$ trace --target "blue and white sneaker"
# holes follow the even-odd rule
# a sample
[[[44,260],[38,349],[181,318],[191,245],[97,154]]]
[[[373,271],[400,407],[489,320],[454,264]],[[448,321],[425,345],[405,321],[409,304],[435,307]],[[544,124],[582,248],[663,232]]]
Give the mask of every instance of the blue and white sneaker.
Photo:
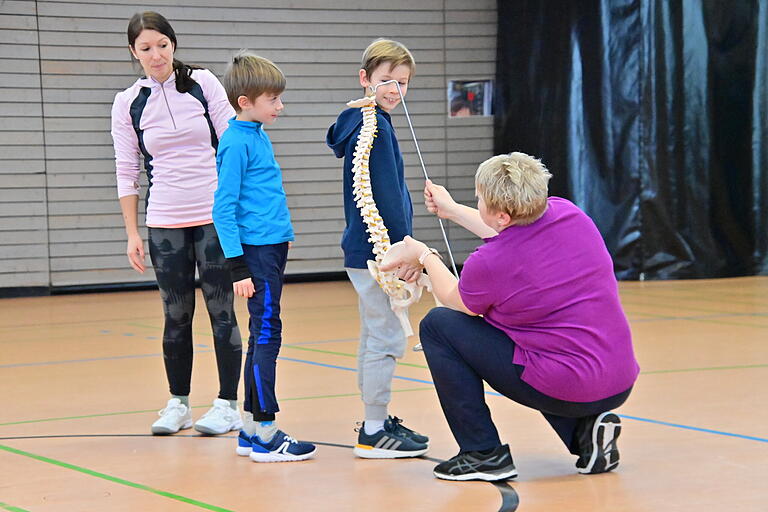
[[[294,439],[280,430],[274,435],[271,441],[267,442],[262,441],[257,434],[249,437],[245,432],[241,430],[238,437],[238,445],[236,449],[236,453],[241,456],[248,456],[255,462],[285,462],[306,460],[312,457],[316,451],[316,447],[310,443],[298,441]]]
[[[246,457],[251,455],[252,449],[252,444],[251,437],[244,431],[240,429],[238,437],[238,444],[236,450],[237,455]]]
[[[395,416],[390,415],[386,421],[391,422],[394,431],[400,433],[406,437],[410,438],[417,443],[424,444],[429,444],[429,437],[419,433],[403,425],[403,420]]]

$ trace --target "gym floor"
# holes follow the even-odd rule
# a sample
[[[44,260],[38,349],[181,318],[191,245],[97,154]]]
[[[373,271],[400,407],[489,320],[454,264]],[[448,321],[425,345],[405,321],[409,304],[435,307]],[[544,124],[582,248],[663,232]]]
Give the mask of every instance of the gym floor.
[[[361,421],[362,407],[356,387],[357,299],[348,282],[288,284],[283,291],[284,342],[278,365],[279,426],[291,435],[319,444],[316,458],[306,462],[259,464],[235,455],[235,434],[207,438],[190,429],[173,436],[153,437],[149,428],[168,397],[161,350],[162,312],[158,291],[144,291],[1,299],[0,307],[0,510],[31,512],[66,511],[350,511],[354,510],[455,511],[700,511],[714,508],[731,512],[765,510],[768,499],[768,303],[768,276],[730,279],[620,283],[621,297],[632,328],[641,374],[630,400],[616,412],[622,417],[621,464],[615,472],[590,476],[578,475],[571,457],[540,415],[488,391],[487,400],[503,440],[510,444],[520,476],[503,484],[435,480],[431,471],[436,462],[454,456],[458,450],[441,412],[423,354],[409,350],[396,371],[391,412],[431,439],[431,450],[424,458],[397,460],[364,460],[353,457],[355,421]],[[191,403],[195,419],[205,412],[217,394],[217,379],[210,327],[199,290]],[[433,305],[428,295],[410,312],[414,327]],[[248,325],[244,299],[235,304],[241,325]]]

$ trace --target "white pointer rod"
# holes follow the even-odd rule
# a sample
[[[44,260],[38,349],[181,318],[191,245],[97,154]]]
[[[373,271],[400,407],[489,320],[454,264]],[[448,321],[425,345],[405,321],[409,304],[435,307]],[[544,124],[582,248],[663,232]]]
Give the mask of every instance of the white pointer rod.
[[[408,123],[423,172],[426,181],[430,179],[427,173],[425,165],[418,143],[413,126],[399,82],[396,80],[390,80],[380,83],[375,86],[368,86],[375,94],[377,87],[391,83],[395,84],[403,106],[405,115]],[[445,229],[441,218],[439,216],[438,219],[439,225],[442,233],[443,239],[447,249],[451,265],[453,272],[458,280],[459,276],[455,262]]]

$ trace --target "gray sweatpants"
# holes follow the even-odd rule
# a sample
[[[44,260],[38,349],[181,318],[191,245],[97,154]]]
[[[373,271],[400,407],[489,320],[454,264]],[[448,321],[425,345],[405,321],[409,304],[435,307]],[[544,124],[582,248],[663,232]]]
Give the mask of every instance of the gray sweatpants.
[[[391,398],[391,384],[396,364],[396,358],[402,358],[406,347],[407,339],[398,319],[391,310],[388,297],[366,269],[345,268],[351,282],[359,297],[359,307],[361,326],[360,340],[358,352],[358,384],[365,407],[365,420],[385,420],[388,414],[387,407]]]

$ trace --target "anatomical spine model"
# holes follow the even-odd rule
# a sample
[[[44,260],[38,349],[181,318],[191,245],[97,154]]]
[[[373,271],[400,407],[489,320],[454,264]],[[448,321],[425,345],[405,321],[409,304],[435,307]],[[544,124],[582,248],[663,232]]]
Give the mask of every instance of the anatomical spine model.
[[[397,278],[394,273],[381,271],[379,267],[392,247],[386,227],[376,205],[371,186],[369,160],[377,130],[376,105],[374,95],[348,102],[349,107],[361,109],[363,117],[363,124],[358,137],[353,160],[353,192],[356,205],[365,224],[369,235],[368,241],[372,243],[375,259],[367,262],[369,271],[389,297],[391,308],[400,321],[407,337],[414,334],[408,318],[408,306],[419,301],[424,287],[431,291],[431,284],[427,275],[422,272],[415,282],[409,283]]]

